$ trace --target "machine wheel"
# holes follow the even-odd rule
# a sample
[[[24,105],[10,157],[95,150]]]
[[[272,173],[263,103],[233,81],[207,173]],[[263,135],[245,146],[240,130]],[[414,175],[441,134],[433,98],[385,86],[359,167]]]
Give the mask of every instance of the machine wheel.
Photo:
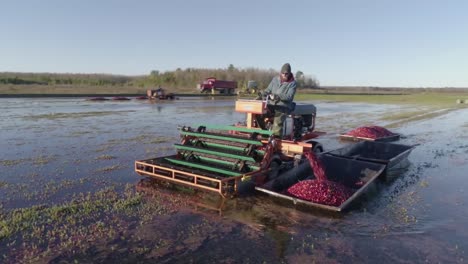
[[[324,151],[324,149],[321,143],[318,142],[313,140],[307,140],[303,142],[305,143],[312,144],[313,148],[312,146],[312,152],[315,153],[320,153]]]
[[[321,144],[317,143],[313,146],[312,151],[312,152],[317,154],[323,152],[323,148]]]

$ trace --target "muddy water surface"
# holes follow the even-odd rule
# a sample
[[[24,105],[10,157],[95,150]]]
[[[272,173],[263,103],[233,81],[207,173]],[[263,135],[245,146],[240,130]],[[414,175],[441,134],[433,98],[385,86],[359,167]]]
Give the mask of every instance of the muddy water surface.
[[[408,166],[396,172],[388,181],[379,183],[366,199],[344,214],[331,214],[305,208],[301,208],[260,195],[224,200],[213,195],[165,184],[137,176],[133,167],[134,160],[174,154],[173,144],[179,141],[178,126],[208,124],[233,124],[244,119],[244,115],[234,112],[234,99],[182,98],[178,100],[152,102],[140,100],[92,102],[79,98],[67,99],[43,98],[39,99],[0,99],[0,213],[0,260],[7,263],[30,262],[80,262],[201,263],[341,263],[345,262],[422,263],[465,263],[467,258],[468,232],[464,227],[468,219],[468,185],[465,172],[468,168],[468,109],[459,109],[436,117],[408,122],[382,118],[392,112],[422,110],[418,107],[345,103],[313,102],[318,110],[316,129],[328,132],[319,140],[328,151],[351,143],[337,140],[338,134],[362,125],[392,126],[391,130],[404,135],[398,143],[411,145],[420,144],[410,153]]]

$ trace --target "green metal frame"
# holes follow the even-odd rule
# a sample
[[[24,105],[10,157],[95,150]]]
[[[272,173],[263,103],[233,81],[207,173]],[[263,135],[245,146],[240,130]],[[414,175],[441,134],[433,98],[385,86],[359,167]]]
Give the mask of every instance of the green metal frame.
[[[223,140],[248,144],[256,145],[261,146],[263,145],[261,141],[256,140],[233,137],[217,135],[203,133],[195,132],[182,131],[180,132],[182,135],[186,135],[190,136],[207,138]]]
[[[194,141],[190,141],[194,144],[192,145],[196,145],[197,142],[200,142],[209,147],[212,147],[225,149],[238,151],[242,152],[246,152],[248,151],[248,147],[244,147],[234,146],[223,144],[218,143],[208,142],[197,140],[192,140]],[[256,150],[255,148],[254,152],[259,155],[264,155],[265,152],[262,150]]]
[[[240,165],[235,162],[228,161],[211,158],[202,156],[197,156],[195,157],[203,161],[208,162],[216,163],[229,166],[236,167],[236,168]],[[250,164],[246,164],[247,167],[251,170],[259,170],[260,168],[261,167]]]
[[[249,156],[245,156],[227,153],[216,151],[206,149],[197,147],[189,146],[178,144],[174,144],[174,148],[184,150],[207,154],[216,155],[224,157],[242,160],[248,161],[255,162],[255,159]]]
[[[273,131],[267,130],[258,129],[252,128],[241,127],[233,126],[227,126],[209,125],[199,125],[201,126],[196,126],[194,127],[198,127],[202,126],[208,129],[218,130],[235,131],[250,133],[257,133],[263,135],[267,135],[269,136],[273,134]]]
[[[215,168],[191,162],[185,161],[169,158],[164,158],[167,160],[175,164],[177,164],[205,170],[214,172],[230,176],[240,176],[243,174],[242,173],[225,170],[223,169]]]

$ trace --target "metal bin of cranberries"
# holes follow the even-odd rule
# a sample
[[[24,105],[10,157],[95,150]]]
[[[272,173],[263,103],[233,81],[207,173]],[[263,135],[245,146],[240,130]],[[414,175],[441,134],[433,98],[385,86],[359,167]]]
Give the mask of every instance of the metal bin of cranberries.
[[[298,198],[291,194],[288,190],[295,186],[312,181],[317,181],[310,163],[306,160],[295,168],[278,175],[264,184],[255,188],[256,190],[297,205],[322,209],[333,212],[340,212],[346,210],[356,200],[365,193],[378,177],[382,174],[385,169],[385,165],[377,163],[351,159],[329,155],[321,154],[316,156],[323,167],[326,178],[326,182],[331,187],[340,186],[344,188],[337,188],[325,195],[340,195],[339,191],[343,189],[347,190],[347,199],[340,204],[324,204]],[[305,190],[303,191],[322,192],[322,190],[317,189],[315,190]],[[319,183],[324,183],[324,181],[319,181]],[[317,187],[323,188],[323,185]]]

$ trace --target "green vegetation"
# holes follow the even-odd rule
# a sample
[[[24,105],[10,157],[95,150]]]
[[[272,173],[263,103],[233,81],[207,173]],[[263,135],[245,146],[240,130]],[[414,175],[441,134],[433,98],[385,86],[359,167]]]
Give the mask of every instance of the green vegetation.
[[[0,84],[29,85],[62,85],[85,86],[94,86],[117,85],[130,85],[134,77],[123,76],[121,75],[99,74],[65,74],[43,73],[15,73],[5,72],[0,74]]]
[[[382,118],[383,120],[387,120],[391,121],[394,120],[398,120],[412,118],[420,116],[422,116],[428,113],[428,110],[426,109],[420,109],[422,110],[410,111],[399,111],[396,113],[389,113],[385,114]]]
[[[5,166],[14,166],[21,163],[25,161],[24,159],[20,159],[16,160],[0,160],[0,165]]]
[[[236,68],[231,64],[226,68],[212,69],[190,68],[183,69],[179,68],[174,71],[161,72],[157,70],[151,71],[148,75],[134,76],[113,75],[109,74],[30,73],[0,72],[0,95],[45,95],[49,94],[60,95],[71,95],[80,94],[84,95],[111,94],[146,94],[146,90],[160,86],[174,93],[187,93],[198,94],[197,85],[206,78],[213,77],[223,80],[234,80],[238,82],[238,91],[244,91],[249,80],[254,80],[257,84],[259,89],[265,89],[273,77],[279,73],[277,69]],[[329,87],[319,86],[319,80],[299,70],[294,74],[300,91],[297,100],[309,100],[309,95],[320,100],[343,101],[362,101],[362,94],[386,94],[386,99],[389,103],[398,102],[403,99],[398,95],[425,94],[424,100],[429,100],[430,94],[439,93],[465,93],[459,98],[454,97],[449,100],[467,100],[468,88],[454,88],[450,87],[438,88],[407,88],[385,87]],[[380,103],[382,98],[365,99],[365,102]],[[412,101],[412,97],[404,97],[404,100]],[[438,103],[436,95],[431,101]]]
[[[47,73],[20,73],[0,72],[0,94],[145,94],[147,89],[159,86],[178,93],[197,93],[196,87],[198,83],[209,77],[214,77],[223,80],[234,80],[238,82],[238,89],[244,88],[249,80],[255,80],[260,88],[266,88],[274,75],[278,74],[278,70],[263,70],[254,68],[240,69],[235,67],[231,64],[226,69],[199,69],[193,68],[181,69],[179,68],[174,71],[160,72],[154,69],[149,75],[135,76],[129,76],[102,74],[69,74]],[[300,86],[309,88],[318,87],[318,81],[308,76],[301,71],[296,71],[296,79]]]
[[[260,90],[265,89],[268,85],[272,77],[279,73],[274,69],[265,70],[253,68],[240,69],[231,65],[224,69],[200,69],[192,68],[182,69],[178,68],[174,71],[160,72],[154,69],[149,75],[129,76],[102,74],[21,73],[0,72],[0,95],[117,95],[146,95],[146,90],[160,86],[173,93],[194,94],[200,94],[195,86],[208,77],[213,77],[223,80],[234,80],[238,82],[238,91],[243,92],[246,88],[249,80],[255,80]],[[468,88],[455,88],[451,87],[435,88],[419,88],[375,87],[368,86],[360,87],[329,87],[319,86],[319,81],[299,70],[295,74],[299,89],[296,100],[321,100],[378,103],[423,103],[439,105],[451,105],[457,100],[464,102],[468,101]],[[445,94],[442,98],[438,97],[441,93]],[[245,96],[254,96],[253,93]]]
[[[297,101],[314,100],[326,101],[345,102],[359,102],[383,104],[406,104],[430,106],[431,108],[440,109],[447,107],[452,108],[468,106],[467,104],[457,104],[456,101],[459,98],[464,98],[468,94],[461,92],[456,93],[438,92],[412,92],[414,93],[402,94],[379,94],[375,95],[369,94],[327,94],[323,93],[319,94],[302,93],[298,93],[295,98]]]
[[[129,111],[102,111],[100,112],[87,112],[67,113],[54,113],[48,114],[34,115],[23,117],[25,119],[32,120],[47,119],[51,120],[69,118],[80,118],[96,116],[101,116],[117,114],[127,112]]]
[[[109,155],[102,155],[95,158],[97,160],[111,160],[116,158],[115,156]]]
[[[6,251],[0,258],[0,262],[5,259],[12,263],[27,263],[48,262],[47,259],[57,254],[74,255],[78,253],[85,254],[88,249],[109,241],[123,241],[128,240],[126,231],[130,225],[136,225],[143,224],[157,215],[167,213],[170,209],[160,203],[146,202],[141,194],[135,191],[133,186],[127,185],[122,195],[112,188],[103,189],[93,194],[89,193],[79,193],[72,201],[54,205],[41,205],[5,211],[0,207],[0,243],[16,250]],[[20,248],[17,243],[23,243]]]
[[[391,113],[387,115],[382,118],[384,120],[390,120],[394,121],[394,122],[387,125],[387,127],[391,128],[392,127],[397,127],[403,124],[408,124],[406,123],[422,120],[426,120],[434,118],[446,114],[451,111],[455,110],[457,108],[451,108],[449,109],[437,109],[432,111],[428,109],[423,113],[417,114],[415,116],[411,116],[412,111],[406,112],[401,112]]]
[[[122,167],[119,165],[114,165],[110,166],[98,169],[96,172],[109,172],[120,169]]]

